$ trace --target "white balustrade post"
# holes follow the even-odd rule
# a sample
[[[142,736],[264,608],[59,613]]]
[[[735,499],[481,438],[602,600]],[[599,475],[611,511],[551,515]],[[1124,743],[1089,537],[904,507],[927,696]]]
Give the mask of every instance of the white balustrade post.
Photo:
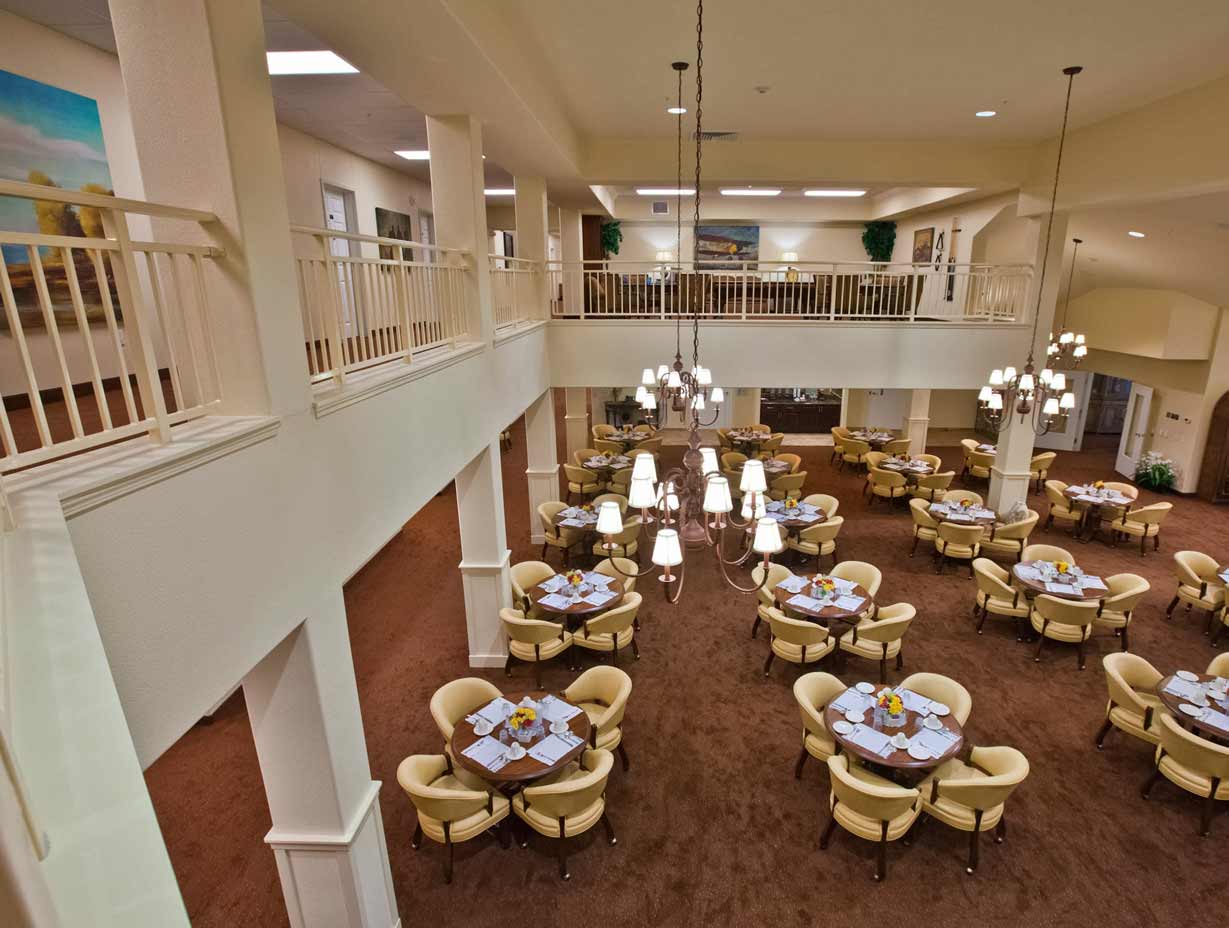
[[[564,311],[565,315],[579,317],[584,315],[584,292],[587,285],[582,258],[582,234],[581,215],[578,209],[560,209],[560,239]]]
[[[582,387],[578,388],[570,387],[565,389],[565,429],[566,449],[569,462],[573,459],[575,451],[590,446],[590,434],[589,415],[587,406],[588,390]]]
[[[517,294],[530,308],[527,318],[533,320],[546,318],[549,298],[544,270],[548,246],[547,187],[543,177],[518,175],[514,178],[516,238],[518,257],[533,262],[533,266],[523,265],[524,271],[513,278],[524,277]]]
[[[556,420],[553,389],[548,389],[527,408],[525,415],[525,433],[531,540],[534,544],[543,544],[545,540],[544,530],[537,513],[539,504],[560,499],[559,467],[555,424]]]
[[[458,474],[455,481],[461,541],[462,560],[459,566],[462,576],[469,650],[470,667],[503,667],[506,659],[506,644],[499,617],[499,610],[511,604],[509,565],[510,552],[507,546],[501,468],[501,451],[497,437]]]
[[[910,404],[905,423],[905,434],[911,441],[910,449],[912,454],[917,455],[925,452],[927,440],[931,394],[931,389],[912,389],[910,396]]]

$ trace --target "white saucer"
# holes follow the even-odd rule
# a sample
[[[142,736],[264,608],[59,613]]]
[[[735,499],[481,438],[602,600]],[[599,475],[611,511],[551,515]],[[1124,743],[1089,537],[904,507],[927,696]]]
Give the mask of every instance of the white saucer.
[[[909,746],[909,738],[902,733],[899,733],[890,739],[892,746],[898,749],[907,749]]]
[[[475,734],[479,736],[489,735],[492,731],[494,726],[490,721],[480,717],[477,722],[474,723],[473,728]]]
[[[1180,670],[1176,672],[1175,676],[1185,681],[1192,682],[1196,682],[1198,679],[1198,675],[1192,672],[1184,670]]]
[[[1179,704],[1179,710],[1190,716],[1198,718],[1203,715],[1203,708],[1184,703]]]
[[[937,716],[944,716],[948,715],[950,711],[949,707],[945,704],[937,702],[932,702],[929,708],[932,713]]]
[[[854,727],[852,724],[844,720],[839,720],[833,723],[833,730],[838,733],[844,735],[848,735],[853,731]]]
[[[923,722],[923,726],[931,730],[939,730],[944,727],[937,717],[932,715],[925,718]]]
[[[909,746],[908,751],[909,756],[917,760],[925,761],[932,758],[931,753],[921,744],[914,743]]]
[[[566,733],[570,730],[567,722],[560,720],[555,720],[550,725],[550,731],[555,734],[562,734]]]
[[[866,713],[850,710],[845,712],[845,719],[853,723],[860,723],[864,721]]]
[[[523,758],[526,754],[525,748],[518,742],[514,742],[509,746],[505,752],[505,757],[510,761],[514,761]]]
[[[875,686],[868,682],[858,682],[855,688],[860,692],[864,694],[873,694],[875,691]]]

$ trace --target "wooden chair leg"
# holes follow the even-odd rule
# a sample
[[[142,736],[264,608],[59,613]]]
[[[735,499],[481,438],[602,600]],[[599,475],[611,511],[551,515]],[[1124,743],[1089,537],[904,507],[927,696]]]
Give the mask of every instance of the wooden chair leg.
[[[1085,668],[1085,641],[1083,640],[1077,643],[1077,661],[1078,669],[1082,672]]]
[[[763,668],[763,676],[768,677],[770,667],[776,654],[770,650]]]
[[[611,822],[605,810],[604,810],[601,816],[601,821],[605,829],[608,845],[613,846],[617,845],[617,839]]]
[[[1037,648],[1035,653],[1034,660],[1036,662],[1040,662],[1041,654],[1045,639],[1044,630],[1039,635]]]
[[[1215,795],[1221,782],[1219,778],[1213,778],[1209,795],[1205,798],[1201,812],[1200,833],[1201,837],[1209,837],[1212,818],[1216,802]]]
[[[797,761],[795,767],[794,775],[796,779],[801,779],[803,768],[808,758],[809,754],[804,743]]]
[[[1166,618],[1172,620],[1172,613],[1174,609],[1178,604],[1180,600],[1176,594],[1166,609]]]
[[[969,857],[966,869],[967,874],[973,874],[978,866],[979,858],[979,839],[980,825],[983,814],[982,810],[975,810],[975,826],[970,835]]]
[[[1121,639],[1120,643],[1121,651],[1125,652],[1129,650],[1129,641],[1128,634],[1129,625],[1124,625],[1121,631]]]
[[[443,824],[445,838],[446,852],[444,864],[445,884],[451,884],[453,876],[454,855],[454,846],[451,840],[450,833],[450,823],[446,820]]]
[[[1005,816],[1002,816],[995,828],[995,843],[1000,844],[1004,842],[1007,831]]]
[[[1097,750],[1102,750],[1105,738],[1113,726],[1108,716],[1096,736],[1095,743]]]
[[[980,612],[980,618],[976,628],[977,634],[982,634],[988,611],[985,605],[982,605]]]
[[[411,848],[416,851],[420,848],[423,835],[422,829],[420,823],[416,823],[415,829],[411,841]]]
[[[558,820],[559,834],[556,844],[556,850],[558,861],[560,878],[565,881],[570,880],[570,874],[567,864],[567,854],[565,824],[565,819],[560,816]]]
[[[1157,781],[1162,775],[1158,766],[1152,773],[1141,790],[1141,797],[1147,801],[1150,797],[1150,792]]]
[[[511,677],[512,664],[515,659],[513,655],[509,653],[506,659],[504,668],[506,677]]]
[[[762,621],[757,609],[756,617],[753,623],[751,634],[752,639],[756,639],[758,630]]]
[[[820,850],[826,850],[830,842],[832,835],[836,829],[837,823],[835,818],[830,810],[828,822],[821,834],[819,845]]]
[[[895,669],[899,671],[903,669],[904,666],[903,661],[903,648],[897,652],[895,665]]]
[[[875,881],[880,882],[886,879],[886,860],[887,838],[888,823],[886,821],[881,824],[881,838],[878,843]]]
[[[633,654],[635,660],[639,660],[640,656],[638,644],[633,636],[631,643]]]
[[[616,749],[620,757],[623,772],[628,772],[630,765],[628,755],[621,740]]]

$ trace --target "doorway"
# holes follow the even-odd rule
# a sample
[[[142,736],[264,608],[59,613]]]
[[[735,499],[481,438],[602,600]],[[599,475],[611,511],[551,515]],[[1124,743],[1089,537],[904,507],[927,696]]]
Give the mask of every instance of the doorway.
[[[1132,382],[1128,379],[1096,373],[1093,375],[1083,436],[1084,448],[1090,450],[1116,450],[1120,443]]]
[[[1122,426],[1115,469],[1119,473],[1134,480],[1136,466],[1143,454],[1149,422],[1153,388],[1149,386],[1133,383],[1128,396]]]

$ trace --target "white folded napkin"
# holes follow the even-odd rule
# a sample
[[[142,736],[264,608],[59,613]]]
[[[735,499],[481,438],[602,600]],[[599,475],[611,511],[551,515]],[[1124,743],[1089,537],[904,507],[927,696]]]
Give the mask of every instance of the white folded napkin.
[[[849,741],[875,754],[885,757],[892,753],[895,749],[890,742],[890,737],[864,724],[857,724],[847,737]]]
[[[819,514],[804,512],[795,517],[797,520],[808,524],[818,521],[820,518]]]
[[[566,610],[571,606],[571,599],[556,593],[551,593],[539,599],[539,604],[548,608],[561,611]]]
[[[782,501],[774,500],[767,503],[765,506],[766,511],[771,512],[776,512],[784,508],[784,504]]]
[[[1107,589],[1107,585],[1099,576],[1087,575],[1083,575],[1080,580],[1080,584],[1083,589],[1093,590],[1102,589]]]
[[[569,527],[585,528],[590,524],[588,521],[578,518],[566,518],[560,521],[560,526]]]
[[[835,591],[839,594],[846,594],[851,592],[855,589],[857,585],[854,581],[843,578],[832,578]]]
[[[592,571],[588,571],[583,574],[584,581],[595,587],[603,588],[607,587],[613,578],[607,575]]]
[[[1071,584],[1059,583],[1048,580],[1045,584],[1046,592],[1066,594],[1075,594],[1079,592],[1077,588]]]
[[[580,739],[569,733],[565,735],[551,734],[536,744],[528,750],[527,754],[546,766],[550,766],[572,751]]]
[[[865,601],[864,597],[853,595],[844,595],[837,598],[834,603],[837,608],[848,611],[855,611],[859,609]]]
[[[557,591],[567,584],[567,579],[563,576],[558,574],[540,583],[541,587],[549,593],[553,593]]]
[[[872,697],[866,695],[851,687],[834,700],[830,705],[842,712],[851,711],[865,711],[873,701]]]
[[[600,607],[615,597],[617,594],[611,591],[604,589],[595,589],[583,597],[583,601],[592,605]]]
[[[910,690],[898,688],[894,691],[896,695],[900,697],[903,705],[906,709],[924,715],[929,713],[931,704],[931,700]]]
[[[945,729],[935,730],[923,728],[911,738],[912,743],[919,744],[925,748],[935,757],[941,756],[950,749],[955,737]]]
[[[487,734],[463,750],[462,754],[482,765],[493,772],[500,770],[508,761],[505,755],[506,746]]]
[[[1199,684],[1187,681],[1175,677],[1168,682],[1164,688],[1165,692],[1183,699],[1193,700],[1202,690]]]
[[[568,721],[584,710],[552,695],[548,694],[539,703],[544,718],[548,721]]]
[[[1022,578],[1036,581],[1041,579],[1041,575],[1036,568],[1030,565],[1025,565],[1017,565],[1016,570],[1017,575]]]
[[[951,522],[960,523],[972,523],[974,520],[972,516],[964,513],[953,512],[949,511],[947,514],[947,520]]]
[[[477,710],[475,714],[485,719],[494,725],[501,724],[510,712],[515,708],[515,704],[502,697],[497,697],[483,707]]]
[[[1200,719],[1203,723],[1212,725],[1222,730],[1229,731],[1229,715],[1210,707],[1205,709]]]
[[[793,575],[781,581],[777,586],[791,593],[799,593],[810,584],[808,579],[801,576]]]
[[[814,611],[818,611],[825,607],[821,601],[800,593],[787,600],[787,604],[803,609]]]

